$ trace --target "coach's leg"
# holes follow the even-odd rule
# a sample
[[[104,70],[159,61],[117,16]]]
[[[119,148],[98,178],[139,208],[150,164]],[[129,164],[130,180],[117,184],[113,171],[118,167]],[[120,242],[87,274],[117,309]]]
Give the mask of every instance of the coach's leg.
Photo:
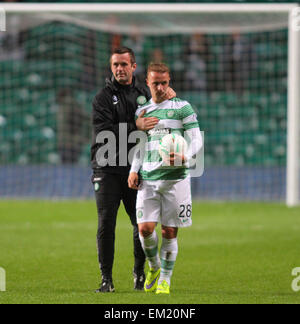
[[[118,194],[114,195],[108,195],[96,192],[96,196],[98,215],[97,248],[98,246],[98,258],[101,271],[103,278],[110,279],[112,278],[112,271],[114,258],[115,244],[115,231],[117,214],[120,204],[120,198]]]
[[[134,255],[134,272],[137,274],[144,274],[145,259],[146,259],[139,237],[139,232],[137,223],[136,218],[136,205],[137,191],[132,189],[128,188],[127,177],[123,180],[123,193],[122,198],[124,205],[126,211],[130,218],[131,223],[133,227],[133,233]]]

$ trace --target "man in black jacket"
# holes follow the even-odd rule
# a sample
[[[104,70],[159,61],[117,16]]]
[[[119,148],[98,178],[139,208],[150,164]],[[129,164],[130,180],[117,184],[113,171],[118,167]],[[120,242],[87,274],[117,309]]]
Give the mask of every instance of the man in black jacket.
[[[111,80],[106,80],[106,85],[95,97],[93,103],[93,144],[91,150],[91,154],[93,173],[93,178],[98,214],[98,231],[97,236],[99,264],[102,275],[102,282],[100,288],[95,292],[114,292],[114,287],[112,277],[112,272],[114,256],[115,230],[117,215],[121,200],[122,200],[133,227],[134,255],[135,259],[134,268],[134,289],[143,290],[145,278],[144,270],[145,256],[140,242],[136,220],[136,191],[128,188],[127,180],[130,168],[127,157],[129,152],[136,144],[123,145],[124,141],[128,143],[128,138],[131,132],[137,130],[137,125],[140,130],[150,130],[159,122],[156,118],[142,118],[142,114],[136,124],[135,119],[135,112],[139,104],[143,104],[150,99],[150,93],[146,85],[139,85],[133,76],[136,66],[134,54],[131,49],[123,47],[115,50],[112,54],[110,63],[113,76]],[[101,154],[111,145],[106,137],[108,131],[114,135],[116,148],[112,157],[112,163],[105,165],[105,161],[109,160],[108,152]],[[124,152],[126,160],[124,164],[124,156]]]

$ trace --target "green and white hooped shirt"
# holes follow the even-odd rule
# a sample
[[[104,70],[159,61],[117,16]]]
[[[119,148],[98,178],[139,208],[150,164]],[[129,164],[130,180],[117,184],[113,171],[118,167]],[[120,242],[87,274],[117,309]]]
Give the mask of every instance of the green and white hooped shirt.
[[[135,118],[138,118],[142,111],[146,111],[144,117],[155,117],[159,119],[159,123],[151,130],[147,132],[147,142],[141,144],[143,147],[143,151],[135,154],[132,164],[131,172],[140,173],[143,180],[177,180],[186,178],[190,172],[186,164],[178,167],[170,166],[164,166],[163,161],[159,154],[159,143],[163,136],[172,133],[176,133],[185,137],[188,141],[189,147],[186,156],[188,160],[199,152],[203,144],[197,116],[192,107],[187,101],[176,98],[170,100],[166,100],[161,103],[155,103],[152,99],[137,109]]]

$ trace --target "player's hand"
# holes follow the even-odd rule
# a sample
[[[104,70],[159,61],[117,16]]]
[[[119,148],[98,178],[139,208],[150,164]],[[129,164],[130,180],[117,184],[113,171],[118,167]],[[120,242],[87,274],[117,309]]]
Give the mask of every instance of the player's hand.
[[[170,164],[172,166],[181,166],[185,165],[186,161],[186,159],[184,155],[176,153],[170,153],[169,165]]]
[[[176,93],[172,88],[168,87],[166,95],[168,100],[169,100],[176,97]]]
[[[146,112],[145,109],[139,116],[137,120],[136,121],[136,125],[139,130],[143,131],[147,131],[152,129],[158,124],[159,120],[158,118],[154,117],[144,117],[144,116]]]
[[[131,172],[128,179],[128,185],[130,189],[133,189],[138,190],[139,188],[139,177],[137,173],[133,172]]]

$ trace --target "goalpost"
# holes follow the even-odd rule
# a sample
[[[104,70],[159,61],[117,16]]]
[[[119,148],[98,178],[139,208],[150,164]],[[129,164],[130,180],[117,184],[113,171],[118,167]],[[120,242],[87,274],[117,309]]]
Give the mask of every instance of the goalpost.
[[[300,168],[299,164],[300,152],[300,128],[299,124],[300,118],[300,64],[299,60],[300,48],[299,7],[295,7],[290,11],[289,26],[289,64],[288,68],[289,78],[288,85],[289,83],[288,92],[288,104],[287,149],[287,190],[286,201],[288,206],[292,206],[299,205],[300,200],[299,195],[299,172]]]
[[[287,206],[299,206],[300,198],[300,82],[300,12],[297,4],[87,4],[12,4],[2,3],[0,7],[6,11],[6,29],[8,33],[12,30],[18,30],[25,34],[27,57],[34,46],[47,47],[47,41],[39,43],[39,31],[34,31],[38,38],[31,41],[27,31],[53,21],[77,26],[108,35],[134,35],[137,31],[149,39],[147,45],[156,50],[155,44],[169,44],[164,53],[157,51],[157,55],[169,55],[174,64],[170,67],[177,71],[176,77],[185,79],[179,83],[179,93],[199,103],[199,115],[205,126],[204,130],[208,138],[206,163],[210,171],[207,182],[207,198],[228,199],[280,200],[284,194]],[[22,129],[8,137],[9,112],[5,110],[16,108],[13,98],[8,98],[3,94],[0,98],[0,129],[10,142],[0,144],[0,164],[5,166],[15,164],[23,166],[41,164],[60,165],[56,144],[44,144],[56,136],[55,126],[43,125],[41,138],[31,145],[33,137],[29,137],[27,145],[32,146],[31,150],[17,157],[7,158],[7,154],[12,151],[17,152],[16,145],[20,145],[27,133]],[[237,32],[255,44],[260,58],[254,58],[252,68],[246,67],[242,76],[233,83],[234,73],[224,74],[227,58],[221,58],[228,45],[228,36]],[[188,56],[176,41],[179,36],[184,38],[202,34],[207,38],[214,52],[205,55],[210,58],[203,63],[208,78],[191,92],[185,84],[191,85],[194,69],[188,70],[190,64],[194,64],[192,55]],[[59,66],[62,72],[53,83],[55,87],[60,84],[72,87],[77,83],[76,60],[68,62],[68,51],[76,50],[76,29],[74,29],[74,42],[66,49],[65,60],[60,66],[61,60],[48,62],[55,69]],[[31,97],[31,91],[27,91],[25,83],[20,85],[18,80],[0,83],[2,93],[12,93],[12,83],[24,97]],[[38,87],[43,77],[43,69],[41,65],[39,74],[33,73],[24,81],[34,85],[35,106],[40,109]],[[276,45],[277,39],[273,40],[273,32],[279,31],[278,38],[279,46],[285,29],[288,31],[287,66],[285,67],[281,60],[284,50]],[[24,117],[26,121],[26,131],[38,123],[38,117],[28,113]],[[5,77],[17,70],[13,60],[2,65]],[[287,73],[287,103],[284,94],[279,88]],[[108,45],[101,49],[101,60],[106,60],[110,49]],[[283,125],[286,121],[286,142],[284,145],[278,134],[283,134]],[[275,179],[280,173],[285,166],[284,180],[278,184]],[[41,147],[45,148],[47,160],[39,157]],[[44,88],[42,93],[47,93],[47,98],[58,95]],[[264,193],[265,187],[257,188],[264,180],[267,184],[268,193]],[[233,176],[237,180],[231,186],[227,183]],[[272,194],[274,183],[278,188],[278,194]],[[229,114],[227,130],[222,130]],[[245,175],[249,176],[248,180],[239,185]],[[82,159],[87,167],[88,161],[87,155]],[[220,129],[210,137],[210,130]],[[279,57],[279,61],[271,62],[272,57]],[[53,33],[60,33],[53,25]],[[81,81],[80,86],[85,86],[87,81]],[[207,105],[207,109],[201,109],[201,104]],[[286,114],[281,110],[285,103]],[[70,75],[65,75],[69,65]],[[247,131],[247,119],[251,128]],[[235,128],[235,132],[230,132],[230,127]],[[62,50],[57,44],[57,52]],[[20,17],[16,24],[15,16]],[[272,103],[275,107],[273,117]],[[182,61],[182,52],[186,60]],[[90,62],[92,58],[87,58],[86,62]],[[223,165],[226,171],[220,171]],[[215,182],[214,186],[210,186],[210,182]],[[266,42],[260,41],[265,36]],[[4,196],[11,196],[4,191]],[[243,114],[241,119],[237,113]],[[261,62],[262,57],[268,58]],[[91,68],[86,64],[87,71]],[[84,98],[87,92],[81,94]],[[283,194],[281,189],[285,185]],[[59,56],[56,52],[53,57]],[[238,136],[244,139],[239,141]],[[221,193],[215,196],[215,192]]]

